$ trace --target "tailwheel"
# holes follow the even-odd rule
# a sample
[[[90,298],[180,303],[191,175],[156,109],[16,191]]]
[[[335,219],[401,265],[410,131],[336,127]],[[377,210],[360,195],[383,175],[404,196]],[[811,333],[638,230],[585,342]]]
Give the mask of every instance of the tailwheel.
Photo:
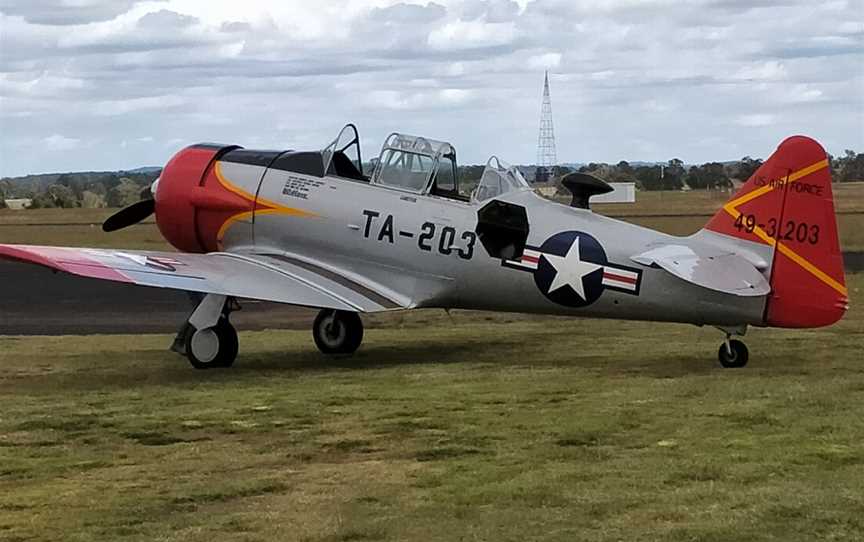
[[[350,354],[356,351],[363,339],[363,326],[362,321],[357,313],[327,309],[320,311],[313,324],[313,337],[316,345],[323,354]]]
[[[198,330],[191,326],[187,331],[185,339],[185,352],[192,366],[197,369],[222,368],[230,367],[237,357],[239,346],[237,332],[226,316],[222,316],[215,326]]]
[[[746,366],[749,356],[748,348],[744,343],[738,340],[726,340],[720,347],[718,354],[719,361],[724,368],[740,368]]]

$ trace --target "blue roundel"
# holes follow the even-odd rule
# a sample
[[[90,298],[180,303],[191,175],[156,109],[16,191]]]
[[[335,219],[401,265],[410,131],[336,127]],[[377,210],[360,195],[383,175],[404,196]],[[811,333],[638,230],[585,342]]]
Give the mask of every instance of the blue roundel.
[[[533,277],[539,290],[551,301],[569,307],[583,307],[594,303],[604,291],[603,281],[604,269],[608,262],[604,249],[594,237],[586,233],[577,231],[566,231],[554,235],[546,240],[539,249],[542,254]]]

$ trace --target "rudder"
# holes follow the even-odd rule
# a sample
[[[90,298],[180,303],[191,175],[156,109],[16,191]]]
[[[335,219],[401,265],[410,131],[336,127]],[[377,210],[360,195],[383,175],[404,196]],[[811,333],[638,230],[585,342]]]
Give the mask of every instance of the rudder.
[[[802,136],[794,136],[783,141],[774,153],[708,223],[706,229],[740,239],[770,246],[773,253],[769,279],[772,289],[766,304],[765,324],[778,327],[807,328],[833,324],[840,319],[848,308],[848,299],[834,207],[829,160],[825,151],[815,140]]]

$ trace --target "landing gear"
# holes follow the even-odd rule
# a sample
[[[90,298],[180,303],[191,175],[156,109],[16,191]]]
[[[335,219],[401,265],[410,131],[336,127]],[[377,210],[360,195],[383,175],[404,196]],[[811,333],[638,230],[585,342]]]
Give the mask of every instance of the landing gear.
[[[320,311],[313,324],[313,337],[316,345],[323,354],[350,354],[356,351],[362,342],[363,334],[363,325],[358,313],[327,309]]]
[[[739,325],[737,326],[717,326],[717,328],[725,333],[725,341],[720,347],[718,353],[718,358],[722,367],[727,368],[741,368],[747,365],[749,357],[748,347],[741,340],[732,339],[733,336],[745,336],[747,329],[747,325]]]
[[[222,368],[230,367],[237,357],[239,346],[237,332],[226,316],[221,317],[216,326],[203,329],[196,329],[192,328],[186,333],[185,344],[186,355],[193,367],[197,369]]]
[[[208,294],[201,299],[195,310],[179,331],[171,350],[186,356],[193,367],[197,369],[224,368],[231,367],[238,354],[239,344],[237,333],[229,319],[230,313],[240,307],[235,300],[222,295]]]
[[[721,364],[724,368],[741,368],[747,365],[749,355],[748,348],[744,343],[738,340],[732,340],[728,339],[720,346],[718,353],[718,357]]]

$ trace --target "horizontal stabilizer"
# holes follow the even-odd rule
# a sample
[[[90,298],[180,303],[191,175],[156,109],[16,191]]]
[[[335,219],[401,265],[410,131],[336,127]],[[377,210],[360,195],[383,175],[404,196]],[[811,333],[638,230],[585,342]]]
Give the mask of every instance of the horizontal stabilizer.
[[[631,257],[634,262],[650,266],[657,266],[684,280],[705,288],[739,296],[763,296],[769,294],[771,290],[770,285],[761,272],[751,263],[742,257],[729,252],[701,247],[695,248],[686,245],[666,244]]]

